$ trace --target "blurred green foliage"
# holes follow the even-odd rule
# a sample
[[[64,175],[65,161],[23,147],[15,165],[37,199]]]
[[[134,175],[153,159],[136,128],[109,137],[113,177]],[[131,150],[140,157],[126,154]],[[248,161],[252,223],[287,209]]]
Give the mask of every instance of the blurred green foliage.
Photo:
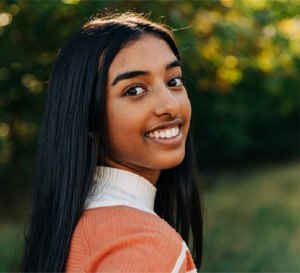
[[[78,30],[85,21],[100,12],[133,10],[138,12],[151,13],[152,20],[164,22],[172,27],[178,39],[187,78],[187,85],[193,106],[194,118],[193,126],[201,168],[220,168],[226,166],[251,164],[265,160],[281,160],[299,156],[299,126],[300,104],[299,96],[300,82],[299,72],[300,68],[300,6],[298,1],[276,0],[259,0],[235,1],[231,0],[181,1],[93,1],[64,0],[60,1],[0,1],[0,158],[1,216],[11,217],[23,214],[32,178],[34,160],[46,98],[48,77],[59,48],[72,33]],[[14,208],[13,213],[6,208]]]

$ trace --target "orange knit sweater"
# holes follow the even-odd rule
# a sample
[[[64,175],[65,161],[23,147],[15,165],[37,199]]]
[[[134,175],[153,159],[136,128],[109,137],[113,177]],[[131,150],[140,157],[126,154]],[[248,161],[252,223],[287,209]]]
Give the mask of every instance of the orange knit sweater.
[[[189,251],[179,234],[166,222],[151,211],[149,206],[153,206],[155,188],[149,182],[134,174],[110,168],[106,168],[105,173],[101,181],[101,189],[95,190],[93,198],[90,199],[87,205],[87,209],[80,219],[73,234],[65,270],[68,272],[110,272],[196,272],[195,266],[192,259]],[[149,210],[142,208],[141,200]],[[109,185],[109,187],[103,187],[103,185]],[[106,201],[104,199],[109,196]]]

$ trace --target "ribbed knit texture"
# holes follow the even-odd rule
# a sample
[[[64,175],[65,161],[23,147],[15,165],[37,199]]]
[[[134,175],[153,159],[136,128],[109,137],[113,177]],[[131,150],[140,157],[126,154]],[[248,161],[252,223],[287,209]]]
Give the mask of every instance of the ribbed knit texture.
[[[166,222],[151,211],[153,207],[156,189],[150,182],[134,174],[128,172],[115,169],[105,168],[106,170],[101,173],[104,175],[87,202],[87,208],[79,221],[73,234],[66,266],[66,272],[196,272],[195,266],[193,262],[189,251],[179,234]],[[107,193],[110,198],[104,198],[106,202],[101,202],[102,199],[97,197],[106,195]],[[128,205],[122,205],[122,198],[120,191],[124,194],[124,202]],[[116,193],[116,204],[113,205],[114,193]],[[103,204],[97,207],[96,204]]]
[[[152,213],[154,213],[154,202],[157,189],[147,180],[145,178],[131,172],[114,168],[106,167],[98,167],[96,171],[96,175],[97,182],[86,202],[86,208],[91,208],[107,206],[122,205],[133,207]]]

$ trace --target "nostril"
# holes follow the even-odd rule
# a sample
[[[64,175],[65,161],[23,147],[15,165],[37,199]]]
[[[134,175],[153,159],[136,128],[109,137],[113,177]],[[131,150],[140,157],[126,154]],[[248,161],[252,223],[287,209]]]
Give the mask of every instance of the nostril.
[[[155,113],[160,116],[162,115],[166,115],[171,117],[173,118],[178,115],[181,111],[182,106],[181,105],[179,101],[173,97],[171,99],[170,97],[167,99],[162,99],[158,100],[157,107],[156,105]]]

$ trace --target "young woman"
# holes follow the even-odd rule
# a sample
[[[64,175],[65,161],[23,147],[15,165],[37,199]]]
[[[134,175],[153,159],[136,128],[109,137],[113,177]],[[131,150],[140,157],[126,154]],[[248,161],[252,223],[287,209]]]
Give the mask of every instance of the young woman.
[[[26,242],[23,269],[27,272],[196,272],[195,265],[200,266],[202,251],[202,222],[201,207],[191,140],[189,131],[191,108],[184,84],[180,56],[172,33],[164,26],[154,23],[138,14],[126,13],[92,20],[68,41],[59,53],[50,78],[49,95],[39,153],[33,199],[32,219]],[[193,261],[186,244],[192,245]]]

